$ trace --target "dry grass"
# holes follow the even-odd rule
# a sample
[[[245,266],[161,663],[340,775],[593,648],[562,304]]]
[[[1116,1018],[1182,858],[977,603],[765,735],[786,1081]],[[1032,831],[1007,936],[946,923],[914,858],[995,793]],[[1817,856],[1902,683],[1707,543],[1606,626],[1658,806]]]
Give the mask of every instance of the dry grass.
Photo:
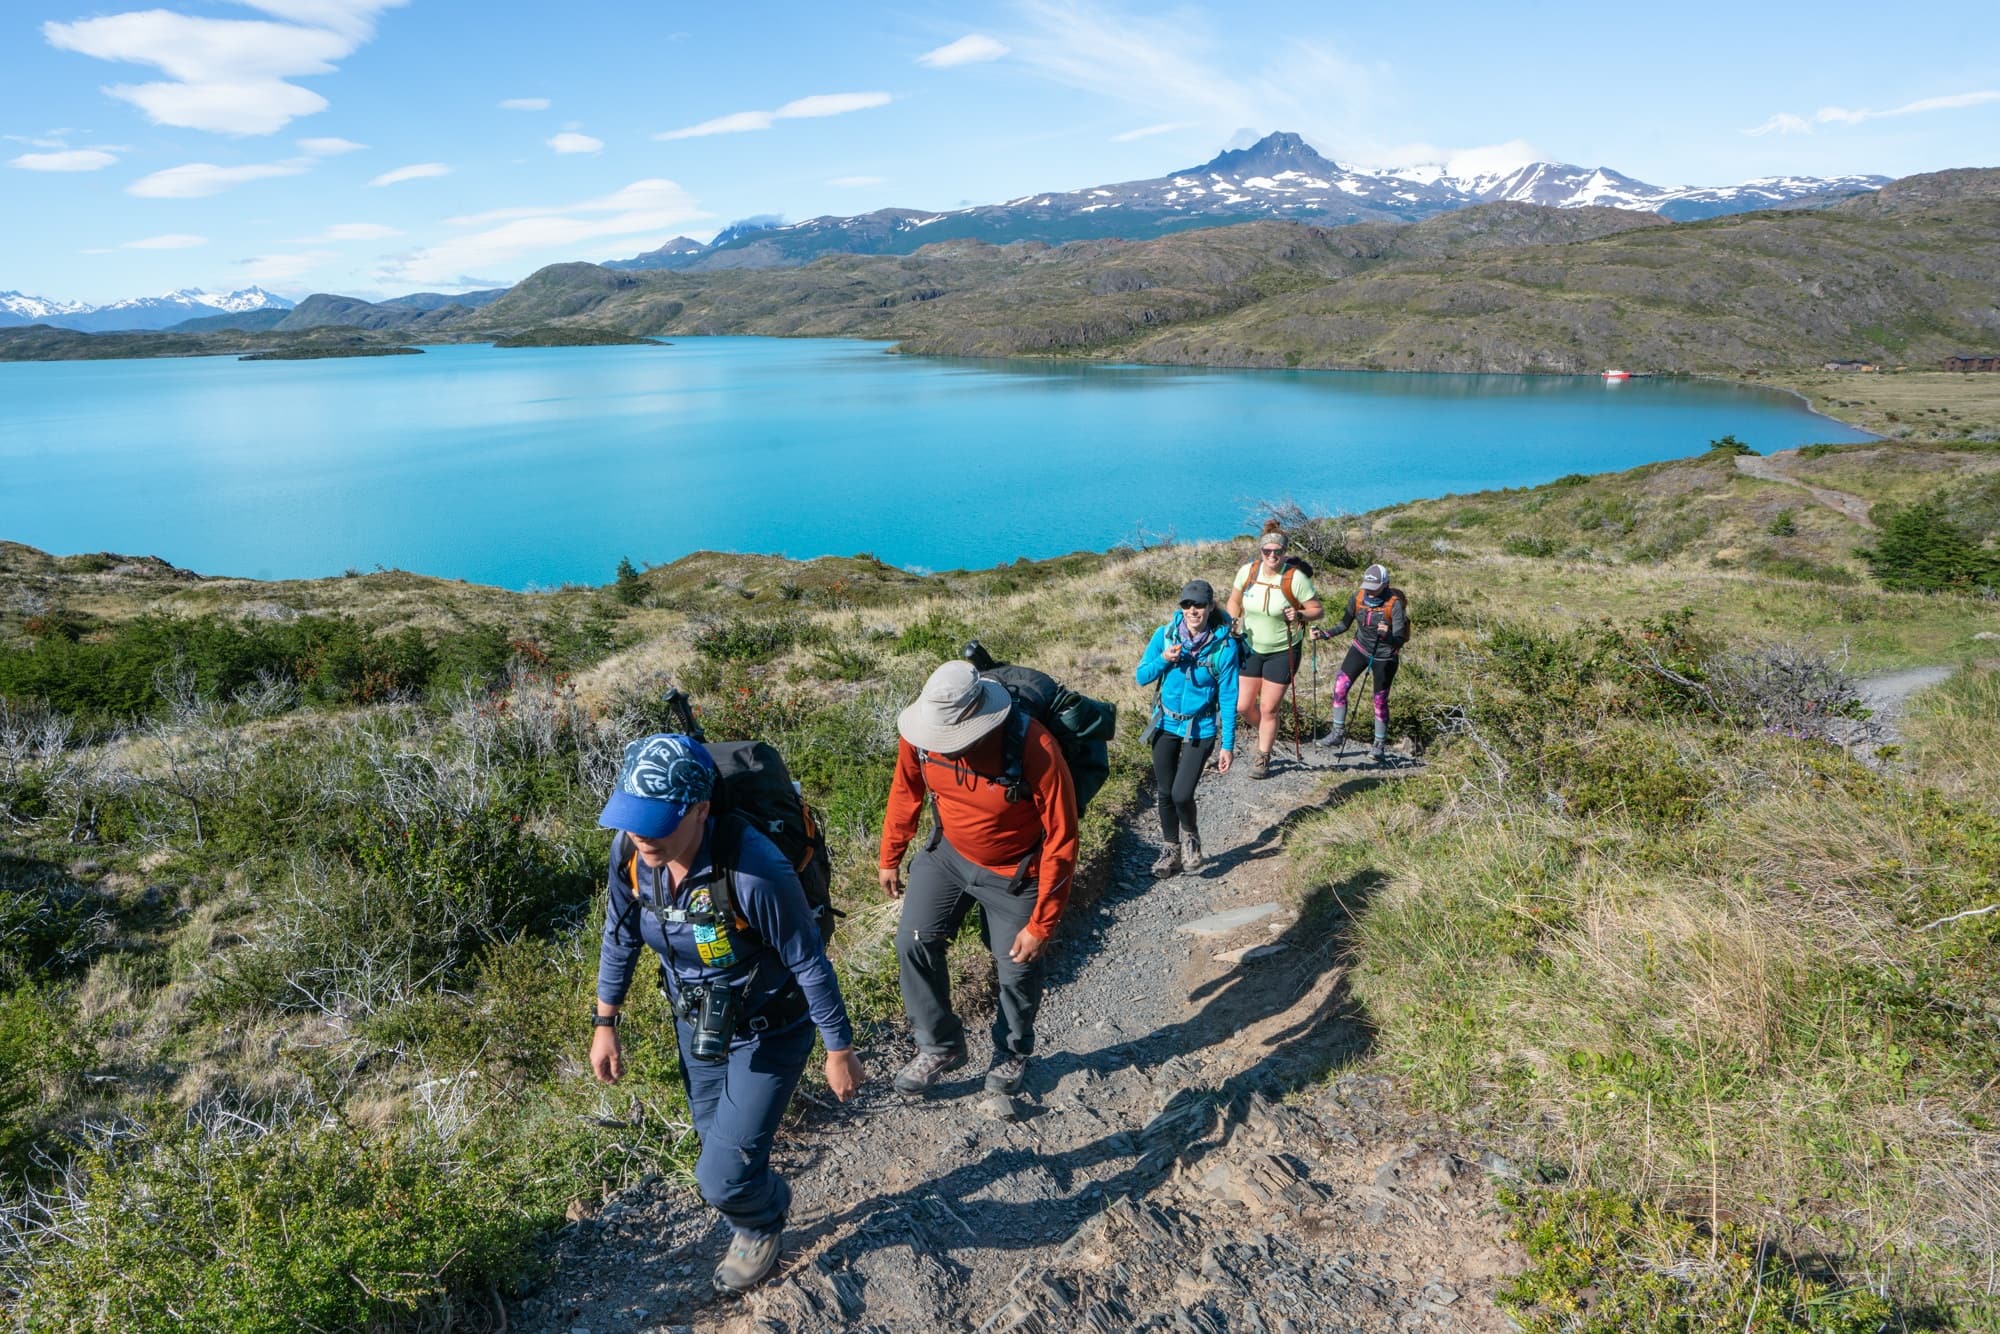
[[[1936,371],[1852,374],[1815,372],[1766,376],[1761,383],[1792,389],[1809,399],[1813,409],[1886,437],[1919,441],[2000,439],[2000,374],[1959,374]]]

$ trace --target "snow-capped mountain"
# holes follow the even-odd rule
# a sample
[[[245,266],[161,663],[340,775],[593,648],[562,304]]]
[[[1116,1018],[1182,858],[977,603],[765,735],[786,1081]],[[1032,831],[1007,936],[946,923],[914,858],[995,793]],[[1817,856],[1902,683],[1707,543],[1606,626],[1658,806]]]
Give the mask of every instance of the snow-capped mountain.
[[[1513,200],[1561,208],[1596,206],[1656,212],[1678,221],[1780,206],[1802,197],[1862,193],[1886,183],[1888,177],[1770,178],[1729,187],[1657,187],[1603,167],[1534,162],[1503,172],[1459,176],[1438,164],[1385,169],[1344,166],[1321,155],[1297,134],[1281,132],[1166,177],[1022,196],[999,204],[942,212],[890,208],[852,217],[820,217],[789,225],[726,233],[704,248],[671,247],[609,265],[615,268],[706,269],[797,265],[828,253],[906,253],[935,240],[970,239],[999,243],[1028,240],[1056,243],[1094,237],[1144,238],[1179,229],[1274,217],[1291,218],[1327,225],[1374,221],[1413,221],[1484,203]]]
[[[212,294],[199,289],[181,289],[156,296],[126,299],[102,305],[56,301],[9,292],[0,294],[0,327],[42,323],[88,332],[162,329],[190,318],[218,314],[235,314],[268,309],[289,310],[296,303],[254,286],[225,294]]]
[[[0,292],[0,326],[22,325],[39,322],[46,322],[55,317],[88,311],[93,308],[84,303],[56,301],[15,291]]]

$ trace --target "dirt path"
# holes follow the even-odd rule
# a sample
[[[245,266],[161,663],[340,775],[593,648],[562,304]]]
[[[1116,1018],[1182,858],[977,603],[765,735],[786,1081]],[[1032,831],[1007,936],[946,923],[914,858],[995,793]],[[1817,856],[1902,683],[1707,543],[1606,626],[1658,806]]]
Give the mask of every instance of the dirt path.
[[[1490,1174],[1507,1166],[1407,1113],[1387,1080],[1339,1073],[1369,1047],[1369,1026],[1347,992],[1342,953],[1346,917],[1375,887],[1361,880],[1320,890],[1295,912],[1285,894],[1284,828],[1298,815],[1410,770],[1405,758],[1379,770],[1350,751],[1344,765],[1308,747],[1307,763],[1276,765],[1269,781],[1209,774],[1199,790],[1210,862],[1197,874],[1157,883],[1148,876],[1158,826],[1146,812],[1116,846],[1110,888],[1067,924],[1038,1026],[1039,1050],[1015,1121],[998,1120],[979,1105],[987,1042],[976,1036],[968,1073],[920,1100],[894,1095],[885,1078],[911,1051],[901,1036],[866,1051],[875,1081],[851,1106],[820,1111],[781,1143],[780,1162],[797,1195],[781,1278],[743,1301],[719,1302],[707,1288],[725,1229],[685,1188],[664,1184],[632,1191],[565,1232],[552,1282],[510,1312],[516,1329],[596,1334],[633,1329],[719,1332],[1183,1330],[1504,1330],[1491,1290],[1513,1259],[1497,1235]]]
[[[1766,456],[1737,455],[1734,463],[1740,472],[1760,479],[1797,487],[1809,493],[1816,502],[1842,515],[1867,530],[1874,530],[1875,526],[1869,518],[1870,503],[1861,497],[1835,490],[1813,486],[1791,475],[1782,460],[1789,462],[1799,457],[1795,449]]]
[[[1945,665],[1915,668],[1861,679],[1856,682],[1862,701],[1871,711],[1870,721],[1883,738],[1878,744],[1891,744],[1901,740],[1898,723],[1909,698],[1918,692],[1943,683],[1952,676],[1954,669]]]

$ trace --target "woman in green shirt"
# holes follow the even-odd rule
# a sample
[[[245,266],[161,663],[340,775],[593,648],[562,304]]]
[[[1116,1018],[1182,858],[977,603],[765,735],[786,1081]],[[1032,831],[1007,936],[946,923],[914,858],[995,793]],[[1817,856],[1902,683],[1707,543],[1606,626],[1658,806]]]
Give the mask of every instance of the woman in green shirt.
[[[1322,618],[1323,608],[1307,570],[1285,556],[1289,540],[1276,519],[1266,522],[1259,544],[1260,558],[1238,569],[1228,599],[1229,616],[1242,630],[1246,641],[1239,672],[1238,721],[1256,727],[1257,741],[1248,765],[1251,779],[1267,777],[1270,752],[1276,738],[1280,705],[1297,669],[1308,623]]]

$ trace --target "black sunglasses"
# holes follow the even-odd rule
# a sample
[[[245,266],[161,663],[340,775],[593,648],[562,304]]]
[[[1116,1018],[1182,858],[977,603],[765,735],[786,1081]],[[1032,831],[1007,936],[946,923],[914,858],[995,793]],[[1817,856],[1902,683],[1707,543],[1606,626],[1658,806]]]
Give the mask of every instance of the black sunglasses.
[[[1189,600],[1184,600],[1179,603],[1180,608],[1184,609],[1199,608],[1208,608],[1211,604],[1207,602],[1200,602]]]

